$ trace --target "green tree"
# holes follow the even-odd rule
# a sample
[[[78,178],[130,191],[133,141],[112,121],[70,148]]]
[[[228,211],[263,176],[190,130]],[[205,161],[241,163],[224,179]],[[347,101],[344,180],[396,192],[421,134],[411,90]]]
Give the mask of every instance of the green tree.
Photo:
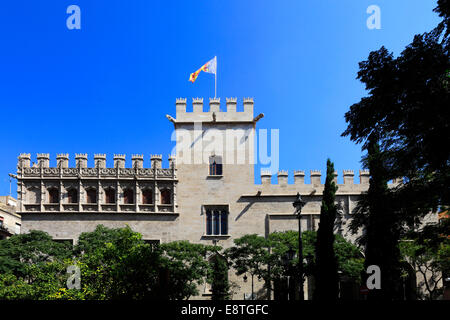
[[[85,232],[80,235],[78,244],[75,248],[76,257],[75,262],[81,269],[81,277],[82,291],[87,299],[155,299],[159,297],[160,290],[159,283],[160,267],[161,261],[159,252],[143,241],[140,234],[132,231],[129,227],[113,229],[98,225],[94,232]]]
[[[81,298],[80,294],[74,289],[66,289],[66,282],[69,275],[66,273],[67,267],[71,264],[72,246],[70,243],[62,243],[53,241],[51,237],[46,233],[41,231],[32,231],[27,234],[15,235],[8,239],[0,241],[0,299],[23,299],[43,300],[63,298],[61,294],[62,292],[66,298],[70,296]]]
[[[319,227],[317,235],[316,250],[316,286],[314,295],[314,299],[332,301],[337,300],[339,292],[337,261],[333,246],[335,238],[333,234],[337,212],[337,208],[335,202],[335,195],[337,187],[334,181],[334,165],[329,158],[327,161],[327,172],[321,208]]]
[[[165,297],[172,300],[180,300],[187,299],[192,296],[199,294],[197,287],[202,284],[211,272],[211,266],[207,259],[208,256],[215,253],[221,249],[219,246],[215,246],[189,243],[188,241],[177,241],[169,243],[160,244],[161,258],[161,265],[164,277],[163,283],[166,290],[164,292]]]
[[[364,269],[364,259],[363,255],[360,250],[356,245],[345,239],[342,235],[336,234],[334,244],[334,249],[337,261],[338,274],[339,272],[342,277],[346,277],[357,283],[361,283],[361,274]]]
[[[384,154],[379,150],[378,140],[374,137],[370,137],[370,142],[368,146],[368,154],[363,163],[369,168],[371,175],[367,194],[362,195],[350,226],[354,233],[363,225],[365,231],[359,240],[360,244],[365,247],[365,268],[371,265],[377,265],[381,271],[381,289],[369,291],[368,298],[376,300],[387,300],[400,299],[401,295],[400,290],[400,253],[397,245],[400,238],[402,227],[402,219],[399,218],[399,212],[394,210],[392,191],[388,188],[387,179],[386,159]]]
[[[228,279],[228,266],[226,258],[216,252],[209,260],[211,264],[211,269],[209,277],[209,281],[211,284],[212,300],[226,300],[230,299],[230,287]]]
[[[441,206],[448,205],[450,198],[450,165],[450,137],[449,133],[450,101],[448,77],[450,68],[449,43],[449,6],[447,0],[441,0],[435,10],[445,19],[437,27],[430,32],[415,36],[413,42],[396,58],[383,47],[377,51],[371,52],[367,60],[360,63],[358,79],[366,85],[369,95],[350,107],[345,116],[348,126],[342,135],[349,136],[355,143],[362,143],[363,150],[367,151],[365,165],[370,169],[371,177],[369,192],[360,202],[359,213],[352,222],[353,231],[365,226],[366,265],[375,264],[381,268],[382,288],[380,292],[371,291],[369,297],[385,298],[389,300],[399,298],[397,291],[400,280],[398,242],[400,236],[410,228],[418,225],[423,217],[431,211],[435,211]],[[402,177],[403,183],[389,190],[386,186],[387,181]]]
[[[244,236],[235,240],[235,246],[225,250],[226,256],[235,270],[237,275],[241,275],[246,273],[264,279],[269,295],[273,290],[270,283],[284,280],[289,274],[283,260],[290,249],[295,250],[297,254],[291,262],[292,268],[296,268],[298,261],[298,232],[290,230],[283,232],[275,232],[268,235],[267,240],[263,237],[253,234]],[[334,250],[336,255],[338,271],[356,282],[360,281],[360,276],[363,269],[364,261],[358,247],[346,240],[341,235],[335,235]],[[305,276],[311,276],[315,275],[316,258],[316,250],[315,246],[317,238],[317,232],[313,231],[304,231],[302,235],[303,256],[305,257],[304,266]]]
[[[447,218],[438,223],[425,226],[422,230],[409,232],[405,238],[399,244],[399,246],[403,261],[409,264],[421,274],[422,281],[418,285],[425,288],[426,294],[421,296],[430,300],[437,299],[442,292],[442,288],[440,284],[444,276],[450,274],[450,239],[448,235],[450,228],[450,219]]]
[[[60,259],[70,258],[72,254],[72,245],[68,243],[55,242],[47,233],[40,231],[33,230],[26,234],[14,235],[8,239],[0,241],[0,274],[11,273],[17,276],[26,278],[29,276],[28,267],[31,265],[42,265],[48,262]]]
[[[252,291],[253,293],[254,277],[262,278],[268,280],[270,271],[268,267],[269,255],[269,241],[263,237],[256,234],[248,234],[234,240],[234,246],[226,249],[224,253],[231,265],[235,270],[238,276],[248,273],[251,277],[252,285]],[[265,285],[268,285],[267,280]]]

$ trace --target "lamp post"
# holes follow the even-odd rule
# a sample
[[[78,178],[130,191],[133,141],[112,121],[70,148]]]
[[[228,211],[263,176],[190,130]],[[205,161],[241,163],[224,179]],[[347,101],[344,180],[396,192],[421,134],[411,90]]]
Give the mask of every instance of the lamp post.
[[[298,266],[299,284],[300,290],[299,295],[300,295],[299,299],[302,301],[304,300],[303,279],[303,255],[302,248],[301,227],[301,212],[302,208],[306,203],[301,197],[301,196],[298,192],[296,198],[293,204],[294,208],[295,208],[298,220],[298,244],[299,248],[298,261]]]
[[[252,273],[251,275],[251,281],[252,279],[251,288],[251,300],[254,300],[254,284],[253,279],[254,275]],[[247,280],[248,279],[246,274],[245,273],[243,279],[246,284]]]

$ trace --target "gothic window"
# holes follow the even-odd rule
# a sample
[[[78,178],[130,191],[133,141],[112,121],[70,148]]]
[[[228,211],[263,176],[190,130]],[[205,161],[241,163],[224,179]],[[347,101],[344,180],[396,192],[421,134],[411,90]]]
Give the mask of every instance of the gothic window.
[[[58,189],[53,187],[48,189],[48,202],[51,203],[59,203],[59,193]]]
[[[107,188],[105,191],[105,203],[109,204],[113,204],[116,203],[116,197],[115,190],[112,188]]]
[[[97,203],[97,193],[95,188],[91,188],[86,191],[87,197],[87,203],[93,203],[91,204]]]
[[[152,204],[153,202],[153,193],[151,189],[144,189],[142,192],[142,203],[145,204]]]
[[[133,204],[134,202],[134,193],[132,189],[131,189],[128,188],[123,191],[124,203],[125,204]]]
[[[206,208],[206,235],[228,235],[228,210],[225,208]]]
[[[222,175],[222,157],[213,155],[209,159],[209,175]]]
[[[78,193],[76,189],[74,188],[70,188],[68,191],[68,203],[77,203],[78,201]]]
[[[165,189],[161,190],[161,204],[170,204],[172,203],[171,198],[171,191],[168,189]]]

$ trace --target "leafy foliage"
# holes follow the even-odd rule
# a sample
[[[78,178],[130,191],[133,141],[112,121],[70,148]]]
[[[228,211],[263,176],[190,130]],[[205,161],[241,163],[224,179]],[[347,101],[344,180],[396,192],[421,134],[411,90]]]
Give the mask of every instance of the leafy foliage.
[[[415,36],[412,43],[396,58],[384,47],[370,53],[368,59],[359,64],[358,79],[365,85],[369,95],[350,107],[345,116],[348,126],[343,135],[362,145],[368,155],[362,161],[371,173],[370,187],[367,195],[362,198],[351,226],[354,233],[363,226],[367,231],[360,243],[366,245],[366,265],[377,264],[383,272],[381,290],[371,291],[368,297],[376,297],[391,300],[399,297],[398,292],[400,280],[400,256],[397,243],[402,235],[410,228],[417,226],[426,214],[450,203],[450,138],[449,131],[450,108],[449,73],[450,67],[449,44],[449,1],[441,0],[435,10],[444,20],[430,32]],[[402,181],[396,188],[387,189],[387,181],[401,177]]]
[[[442,290],[440,283],[444,275],[450,274],[450,239],[449,235],[450,225],[450,219],[444,218],[438,223],[426,225],[422,230],[409,232],[403,240],[399,243],[400,251],[402,255],[402,260],[415,268],[421,275],[423,280],[418,285],[424,287],[426,291],[425,297],[431,300],[435,299],[441,294]]]
[[[211,283],[212,295],[212,300],[228,300],[230,297],[230,285],[228,281],[228,267],[227,260],[221,255],[217,253],[210,258],[211,270],[209,276],[209,282]]]
[[[289,274],[288,268],[283,261],[289,249],[296,250],[296,256],[290,263],[292,268],[296,268],[298,264],[298,231],[290,231],[270,233],[267,239],[254,234],[244,236],[235,240],[235,246],[227,249],[225,253],[230,263],[235,268],[237,276],[246,273],[256,276],[265,280],[267,289],[272,290],[270,286],[270,282],[279,280],[285,277]],[[344,275],[356,281],[360,280],[361,273],[363,269],[364,261],[362,255],[357,246],[349,242],[339,235],[335,235],[334,248],[337,260],[337,269]],[[311,231],[306,231],[302,233],[302,243],[304,260],[304,268],[305,276],[310,276],[315,275],[316,263],[316,248],[317,232]]]
[[[12,273],[20,277],[25,277],[29,274],[27,266],[32,265],[37,265],[39,266],[57,259],[69,258],[71,255],[72,246],[67,243],[60,243],[53,241],[51,237],[44,232],[32,230],[30,233],[26,234],[13,235],[11,238],[0,241],[0,274]]]
[[[73,249],[69,244],[53,242],[49,235],[43,232],[33,231],[29,234],[17,235],[5,240],[0,241],[0,258],[2,270],[0,277],[0,299],[94,299],[98,300],[109,299],[186,299],[197,293],[197,285],[203,282],[211,267],[206,258],[210,253],[218,251],[219,247],[194,244],[184,241],[169,243],[154,247],[144,242],[139,233],[134,232],[128,227],[113,230],[100,225],[92,232],[87,232],[80,235],[78,244]],[[81,274],[81,290],[67,289],[66,284],[69,275],[66,271],[69,265],[79,266]]]
[[[169,299],[188,299],[190,296],[198,294],[197,286],[203,283],[211,269],[208,261],[207,256],[221,249],[217,246],[210,246],[199,244],[193,244],[186,241],[177,241],[160,245],[160,249],[162,253],[161,262],[161,266],[166,272],[167,277],[165,282],[166,290],[166,294]]]
[[[80,234],[79,242],[74,251],[78,254],[75,260],[81,271],[82,289],[87,299],[149,299],[158,297],[159,255],[151,246],[143,241],[140,234],[133,231],[128,227],[117,229],[109,229],[99,224],[94,232]]]

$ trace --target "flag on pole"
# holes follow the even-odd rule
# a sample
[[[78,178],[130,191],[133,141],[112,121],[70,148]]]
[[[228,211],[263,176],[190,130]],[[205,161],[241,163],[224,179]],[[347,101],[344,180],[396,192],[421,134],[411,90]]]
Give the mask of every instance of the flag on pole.
[[[211,73],[216,75],[217,67],[217,57],[215,57],[209,61],[205,64],[199,69],[193,73],[190,74],[189,82],[190,80],[193,84],[201,71],[208,72],[206,73]]]

